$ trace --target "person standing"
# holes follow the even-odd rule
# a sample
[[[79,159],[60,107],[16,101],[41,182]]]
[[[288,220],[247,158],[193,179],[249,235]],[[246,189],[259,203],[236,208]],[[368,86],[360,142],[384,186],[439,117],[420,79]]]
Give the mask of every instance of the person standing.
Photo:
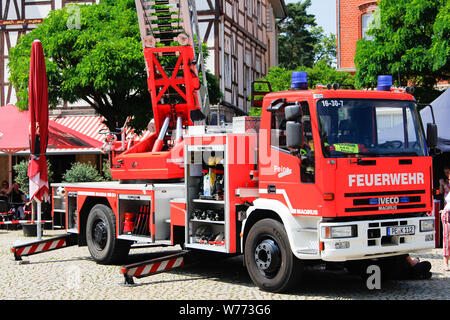
[[[447,201],[445,200],[450,191],[450,167],[446,165],[443,170],[445,175],[445,179],[440,179],[439,182],[439,192],[444,195],[444,207],[447,203]]]
[[[450,193],[448,193],[446,199],[446,205],[442,211],[441,212],[441,219],[443,227],[443,253],[444,265],[445,271],[450,271],[449,265],[450,249]]]

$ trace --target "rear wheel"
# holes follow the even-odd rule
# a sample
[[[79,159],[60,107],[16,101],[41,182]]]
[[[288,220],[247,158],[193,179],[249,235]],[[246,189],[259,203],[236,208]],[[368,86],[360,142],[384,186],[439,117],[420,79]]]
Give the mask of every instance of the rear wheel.
[[[131,245],[131,241],[120,240],[116,239],[116,229],[115,216],[111,208],[102,204],[96,204],[91,210],[87,220],[86,233],[86,238],[89,251],[95,261],[101,264],[112,264],[119,263],[127,258]]]
[[[301,277],[302,269],[302,263],[292,253],[287,235],[283,226],[281,223],[272,219],[263,219],[255,224],[250,230],[245,243],[245,263],[249,274],[252,280],[257,286],[263,290],[271,292],[280,292],[292,289],[298,284]]]

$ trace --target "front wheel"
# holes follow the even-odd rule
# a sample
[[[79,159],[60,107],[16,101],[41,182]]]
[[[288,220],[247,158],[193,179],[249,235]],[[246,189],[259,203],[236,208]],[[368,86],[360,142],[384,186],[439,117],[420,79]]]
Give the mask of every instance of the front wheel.
[[[96,204],[91,210],[87,219],[86,232],[86,238],[89,251],[93,259],[100,264],[110,264],[119,263],[127,257],[130,249],[131,243],[130,241],[120,240],[116,239],[116,229],[115,216],[111,208],[102,204]]]
[[[255,224],[250,230],[245,243],[245,249],[244,254],[246,266],[251,279],[261,290],[272,292],[282,292],[292,289],[299,281],[303,270],[301,261],[296,258],[292,253],[287,235],[283,225],[278,221],[271,219],[263,219]]]

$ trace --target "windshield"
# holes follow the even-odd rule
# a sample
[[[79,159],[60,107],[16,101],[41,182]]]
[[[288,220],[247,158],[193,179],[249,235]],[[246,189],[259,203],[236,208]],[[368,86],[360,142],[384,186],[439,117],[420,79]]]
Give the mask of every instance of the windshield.
[[[317,102],[317,111],[319,119],[322,148],[325,157],[375,156],[426,156],[426,151],[422,128],[419,123],[414,102],[410,101],[355,99],[322,99]]]

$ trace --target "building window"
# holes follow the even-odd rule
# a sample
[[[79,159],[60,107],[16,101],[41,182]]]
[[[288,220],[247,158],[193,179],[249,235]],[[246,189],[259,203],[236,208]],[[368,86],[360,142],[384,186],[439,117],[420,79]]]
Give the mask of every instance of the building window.
[[[258,22],[258,26],[261,26],[262,24],[262,5],[260,0],[258,0],[257,3],[257,14]]]
[[[367,31],[369,31],[371,27],[372,23],[374,19],[374,13],[372,12],[368,13],[366,13],[361,16],[361,26],[362,38],[364,38],[367,40],[373,40],[373,36],[367,34]]]
[[[231,86],[231,72],[230,55],[226,53],[225,54],[224,61],[224,65],[225,71],[224,69],[225,79],[225,83],[226,87],[230,88]]]
[[[248,96],[251,92],[251,82],[252,82],[251,78],[250,67],[246,66],[244,66],[244,75],[246,87],[246,92]]]
[[[267,3],[266,12],[265,11],[266,17],[266,26],[267,32],[272,32],[274,31],[273,24],[274,19],[273,15],[273,11],[272,7],[270,3]],[[270,49],[270,46],[269,47]]]

